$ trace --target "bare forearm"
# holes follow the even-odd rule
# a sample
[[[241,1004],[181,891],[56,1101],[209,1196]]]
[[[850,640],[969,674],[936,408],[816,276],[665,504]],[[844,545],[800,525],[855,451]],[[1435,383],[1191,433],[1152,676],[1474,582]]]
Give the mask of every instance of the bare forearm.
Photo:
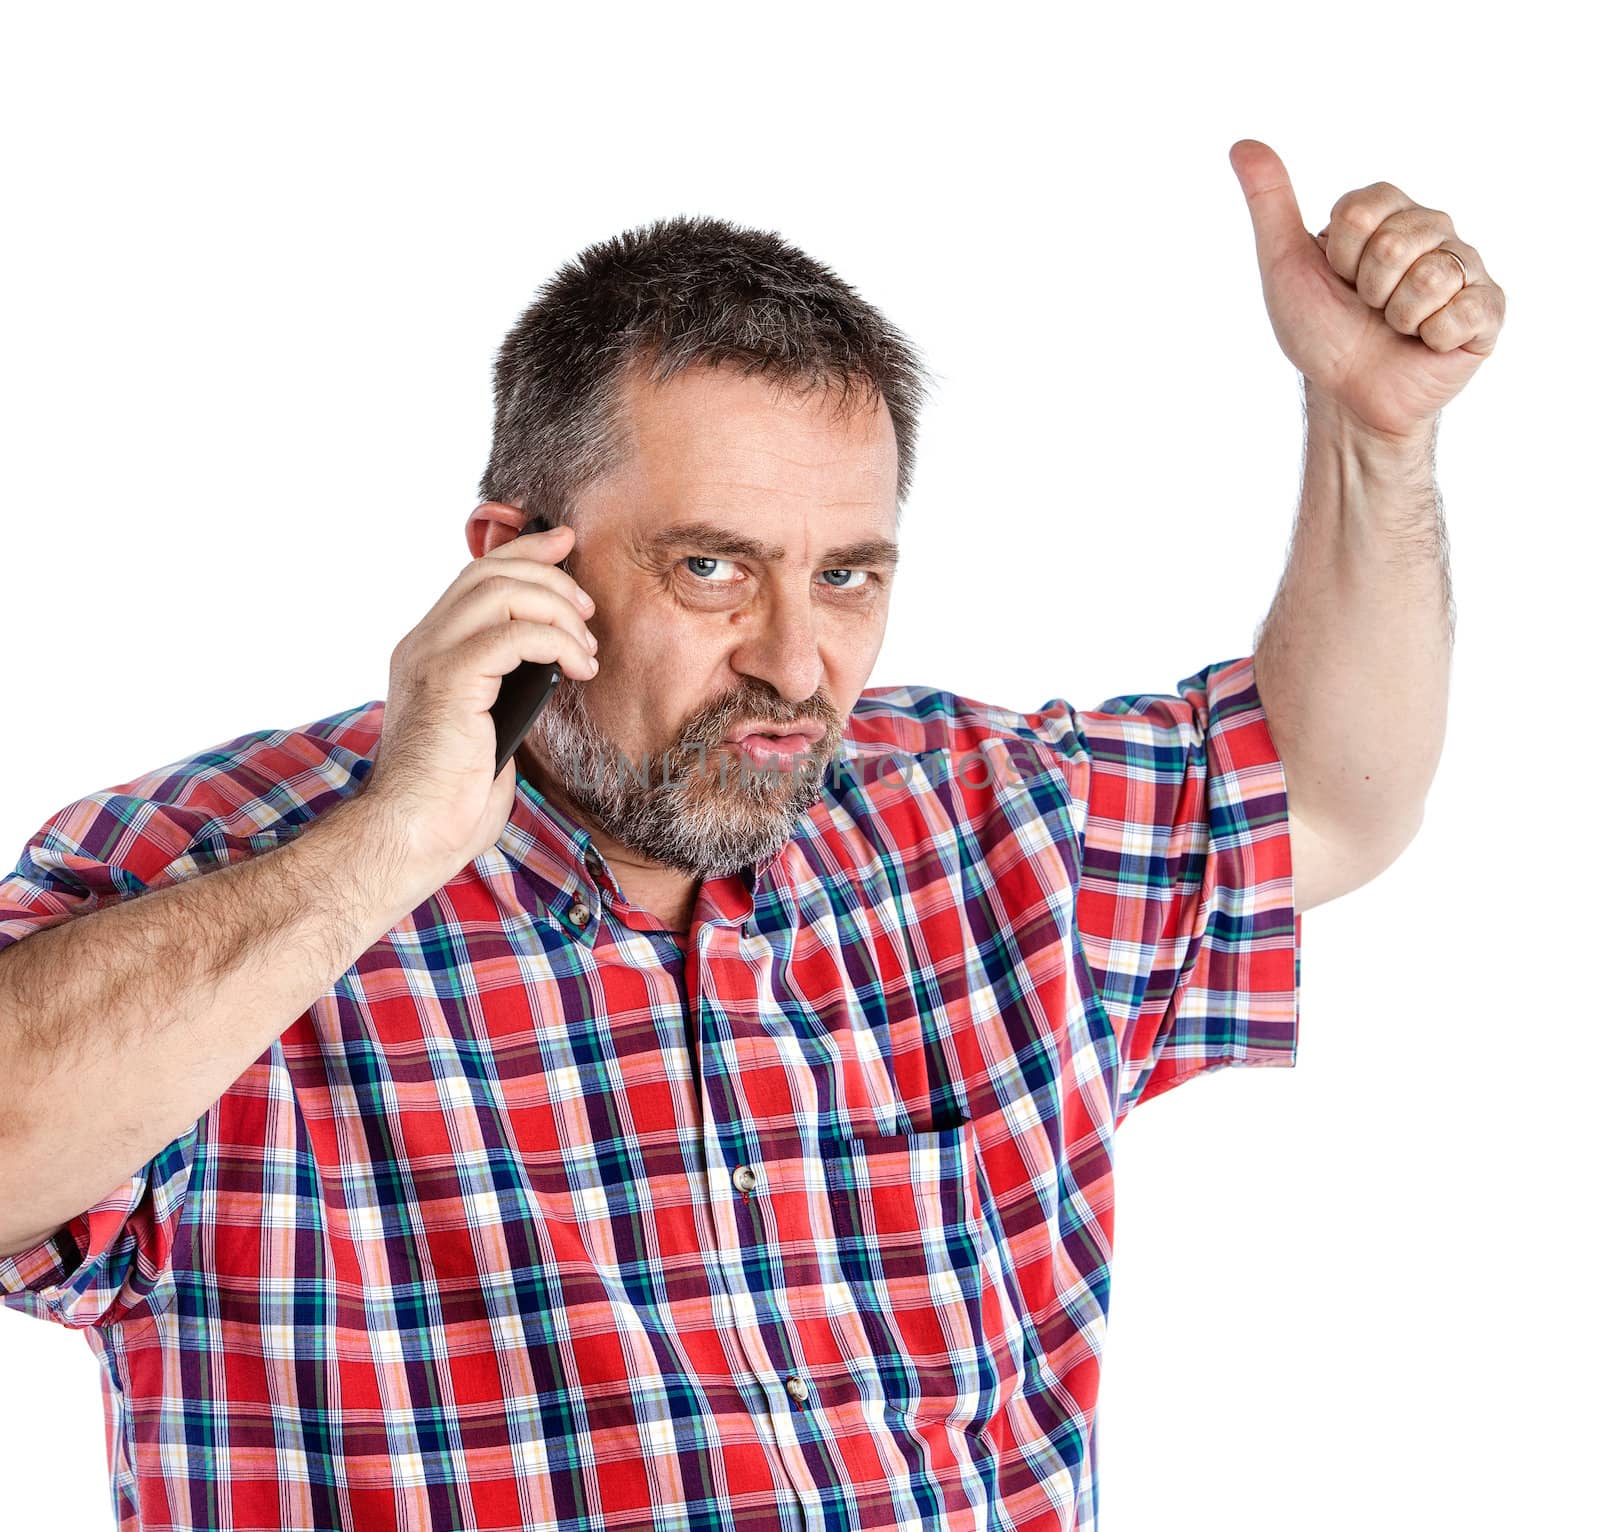
[[[1454,621],[1445,530],[1433,468],[1433,436],[1396,442],[1355,429],[1309,389],[1303,494],[1288,566],[1255,643],[1256,682],[1299,818],[1370,846],[1378,859],[1396,854],[1415,832],[1443,748]]]
[[[95,1203],[194,1123],[356,958],[430,893],[387,848],[392,844],[359,796],[337,805],[281,847],[32,934],[0,957],[0,1254],[24,1249]]]

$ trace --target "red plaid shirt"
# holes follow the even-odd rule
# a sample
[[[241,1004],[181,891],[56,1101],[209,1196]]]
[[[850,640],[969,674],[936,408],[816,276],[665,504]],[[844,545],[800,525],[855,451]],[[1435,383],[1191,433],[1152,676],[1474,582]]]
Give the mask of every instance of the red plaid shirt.
[[[626,899],[586,832],[522,781],[502,837],[359,957],[185,1134],[42,1245],[0,1262],[0,1303],[81,1330],[102,1363],[112,1493],[124,1532],[200,1528],[672,1528],[788,1532],[921,1526],[1095,1529],[1095,1413],[1113,1250],[1113,1131],[1135,1105],[1216,1067],[1293,1065],[1297,1039],[1300,920],[1294,915],[1285,781],[1246,658],[1207,667],[1169,696],[1122,696],[1083,712],[1057,698],[1026,714],[917,686],[864,692],[818,802],[780,853],[747,872],[703,881],[686,941]],[[0,890],[0,943],[276,845],[365,780],[381,730],[382,702],[291,731],[255,733],[64,807],[34,835]]]

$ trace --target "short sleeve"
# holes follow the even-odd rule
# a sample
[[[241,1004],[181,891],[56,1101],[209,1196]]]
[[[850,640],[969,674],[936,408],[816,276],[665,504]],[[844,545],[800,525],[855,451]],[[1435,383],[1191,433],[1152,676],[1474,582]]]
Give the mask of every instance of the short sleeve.
[[[30,1249],[0,1259],[0,1304],[75,1328],[99,1327],[144,1311],[164,1288],[204,1126],[203,1117],[105,1196]],[[64,807],[30,837],[13,870],[0,879],[0,952],[35,932],[201,872],[227,857],[228,841],[208,833],[209,814],[113,791],[94,795]]]
[[[0,878],[0,952],[29,934],[196,874],[229,858],[229,847],[214,817],[201,809],[156,801],[113,789],[97,793],[62,807],[28,839],[13,870]]]
[[[1298,1045],[1301,920],[1294,907],[1286,777],[1256,689],[1253,655],[1209,666],[1179,681],[1176,695],[1123,694],[1087,711],[1068,709],[1075,821],[1080,831],[1081,875],[1076,897],[1076,923],[1083,955],[1119,1043],[1117,1124],[1137,1105],[1203,1073],[1230,1065],[1291,1067]]]
[[[176,1238],[204,1126],[204,1117],[119,1186],[35,1247],[0,1260],[0,1304],[75,1329],[105,1326],[151,1310],[152,1302],[167,1288]]]

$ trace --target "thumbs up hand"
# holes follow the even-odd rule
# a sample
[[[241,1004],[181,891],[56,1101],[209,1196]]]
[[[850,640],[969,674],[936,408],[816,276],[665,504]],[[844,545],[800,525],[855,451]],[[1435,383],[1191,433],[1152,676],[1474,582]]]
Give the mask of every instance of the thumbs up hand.
[[[1476,249],[1458,238],[1449,214],[1422,206],[1384,180],[1346,193],[1334,203],[1326,229],[1313,237],[1305,227],[1287,171],[1275,151],[1260,141],[1242,138],[1230,147],[1229,158],[1247,201],[1269,317],[1281,349],[1306,380],[1308,404],[1327,405],[1374,436],[1403,442],[1431,436],[1438,413],[1462,388],[1492,350],[1504,321],[1505,294],[1488,274]]]

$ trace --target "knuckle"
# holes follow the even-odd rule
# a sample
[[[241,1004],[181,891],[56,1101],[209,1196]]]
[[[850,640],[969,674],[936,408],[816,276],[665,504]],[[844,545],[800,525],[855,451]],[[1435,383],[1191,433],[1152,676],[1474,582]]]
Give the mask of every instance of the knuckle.
[[[1363,200],[1353,200],[1365,197],[1364,193],[1346,194],[1350,200],[1341,199],[1342,206],[1336,205],[1336,222],[1342,222],[1359,235],[1369,236],[1382,221],[1382,214],[1377,207]]]
[[[1368,252],[1375,260],[1386,265],[1398,263],[1403,257],[1407,241],[1406,236],[1398,231],[1383,229],[1373,234],[1368,245]]]

